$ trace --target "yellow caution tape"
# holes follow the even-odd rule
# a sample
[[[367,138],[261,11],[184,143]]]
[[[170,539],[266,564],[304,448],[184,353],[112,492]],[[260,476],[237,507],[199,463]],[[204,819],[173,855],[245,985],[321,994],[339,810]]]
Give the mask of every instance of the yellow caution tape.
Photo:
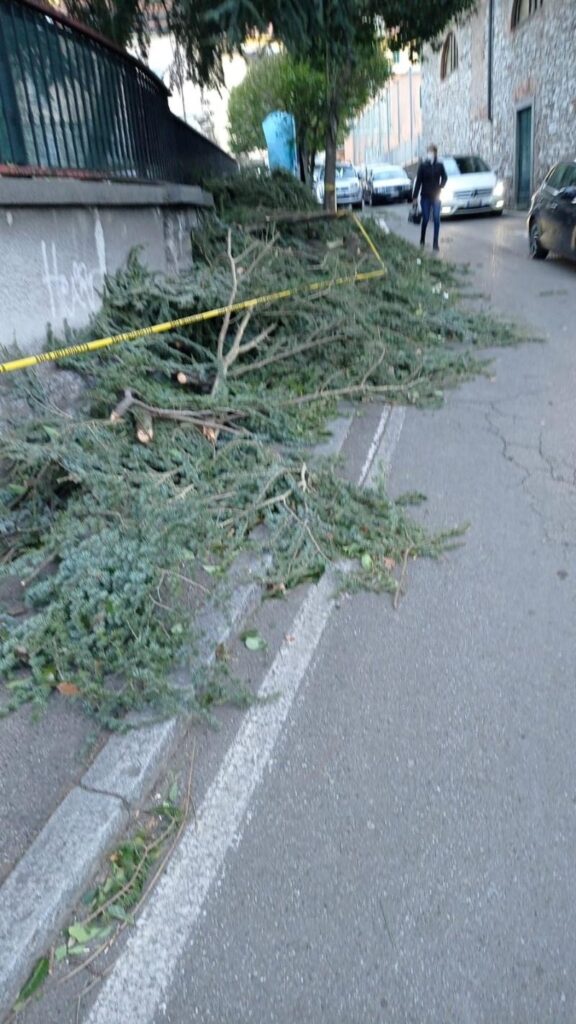
[[[192,314],[169,321],[70,346],[9,361],[0,364],[0,374],[25,369],[49,362],[85,354],[119,344],[136,340],[223,316],[228,313],[235,313],[273,302],[288,299],[299,294],[312,293],[343,285],[382,278],[387,272],[383,261],[372,241],[358,218],[354,218],[383,269],[358,273],[326,281],[318,281],[294,288],[282,290],[197,313]]]
[[[377,260],[380,263],[381,267],[385,269],[385,264],[378,250],[358,216],[356,214],[352,214],[352,218],[359,229]]]

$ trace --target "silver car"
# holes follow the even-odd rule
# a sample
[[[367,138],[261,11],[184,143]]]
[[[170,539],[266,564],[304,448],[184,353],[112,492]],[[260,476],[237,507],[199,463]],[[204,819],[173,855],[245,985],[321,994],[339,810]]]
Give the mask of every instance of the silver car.
[[[363,205],[363,189],[358,172],[352,164],[344,163],[337,163],[335,183],[337,206],[347,206],[361,209]],[[321,167],[319,173],[315,188],[317,198],[320,203],[324,202],[325,185],[324,176],[324,168]]]
[[[480,156],[474,155],[464,155],[462,156],[446,156],[439,158],[443,164],[448,178],[447,182],[441,193],[441,214],[443,218],[456,215],[485,213],[499,214],[503,213],[505,188],[503,183]]]

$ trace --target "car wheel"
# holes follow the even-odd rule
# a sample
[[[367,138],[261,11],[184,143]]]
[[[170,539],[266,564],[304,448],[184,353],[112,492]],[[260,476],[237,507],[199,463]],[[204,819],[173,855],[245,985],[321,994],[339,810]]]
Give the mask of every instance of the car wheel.
[[[529,248],[531,259],[545,259],[547,256],[549,251],[541,245],[540,238],[540,228],[537,221],[533,221],[530,226],[529,231]]]
[[[362,211],[364,208],[364,202],[363,200],[359,203],[353,204],[353,209],[356,209]]]

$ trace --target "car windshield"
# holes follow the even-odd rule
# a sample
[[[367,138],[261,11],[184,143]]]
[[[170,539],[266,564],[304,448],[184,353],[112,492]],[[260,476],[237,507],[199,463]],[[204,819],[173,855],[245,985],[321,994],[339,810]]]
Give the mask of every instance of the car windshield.
[[[404,178],[407,176],[401,167],[391,167],[389,168],[375,168],[373,171],[373,176],[374,180],[385,180],[399,178]]]
[[[336,179],[354,178],[357,177],[357,172],[353,166],[336,166]]]
[[[481,173],[490,172],[490,168],[480,156],[468,155],[466,156],[445,157],[441,158],[448,176],[455,175]]]

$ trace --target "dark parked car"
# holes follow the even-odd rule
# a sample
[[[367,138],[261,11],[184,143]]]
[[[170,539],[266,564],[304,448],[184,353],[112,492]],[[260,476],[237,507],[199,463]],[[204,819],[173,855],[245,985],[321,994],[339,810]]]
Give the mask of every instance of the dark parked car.
[[[561,162],[555,165],[533,197],[528,220],[530,255],[535,259],[544,259],[552,251],[576,260],[576,160]]]

